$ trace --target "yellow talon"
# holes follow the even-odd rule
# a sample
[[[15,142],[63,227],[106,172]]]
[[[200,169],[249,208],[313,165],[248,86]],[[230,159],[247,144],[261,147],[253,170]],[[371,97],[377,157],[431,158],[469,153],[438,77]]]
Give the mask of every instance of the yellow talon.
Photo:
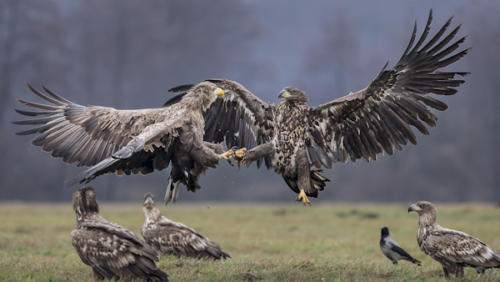
[[[228,158],[234,154],[234,151],[231,149],[227,151],[226,152],[219,155],[219,159],[223,159],[228,160]]]
[[[311,204],[304,190],[302,189],[301,189],[299,194],[297,198],[297,201],[303,201],[301,202],[305,205],[311,205]]]
[[[243,158],[247,150],[245,147],[242,148],[234,152],[235,157],[241,159]]]

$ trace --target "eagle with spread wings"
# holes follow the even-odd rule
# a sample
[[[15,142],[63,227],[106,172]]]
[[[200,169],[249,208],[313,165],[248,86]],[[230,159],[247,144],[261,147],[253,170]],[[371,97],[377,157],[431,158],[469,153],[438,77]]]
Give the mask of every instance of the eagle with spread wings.
[[[465,81],[456,77],[468,74],[466,72],[441,71],[467,54],[468,49],[455,52],[464,41],[465,37],[452,42],[461,26],[456,27],[448,34],[444,35],[451,22],[451,17],[438,32],[428,40],[432,18],[431,9],[424,31],[416,43],[416,22],[408,46],[399,60],[392,69],[386,69],[387,64],[366,88],[324,104],[314,107],[307,107],[307,97],[303,91],[290,87],[283,90],[278,96],[284,100],[277,105],[267,104],[237,82],[222,79],[218,80],[208,80],[226,91],[228,95],[214,103],[205,113],[205,142],[225,142],[229,148],[236,146],[242,149],[235,151],[234,157],[248,164],[257,160],[258,167],[263,160],[268,168],[272,167],[280,174],[291,189],[298,194],[297,199],[306,204],[310,202],[307,196],[317,197],[319,191],[323,190],[328,180],[320,174],[322,168],[332,168],[332,163],[354,161],[361,159],[368,161],[376,160],[379,154],[386,153],[390,155],[409,143],[416,144],[417,140],[411,126],[425,135],[430,134],[426,126],[435,127],[437,119],[430,109],[444,111],[448,105],[428,94],[449,95],[457,94],[457,87]],[[173,92],[189,89],[189,84],[172,89]]]
[[[91,166],[79,177],[72,182],[87,183],[99,175],[109,173],[124,174],[149,173],[167,168],[171,162],[172,167],[165,197],[166,202],[177,200],[179,184],[184,184],[190,192],[200,188],[198,181],[199,175],[209,167],[215,167],[220,159],[226,159],[232,154],[231,150],[224,154],[222,145],[203,141],[204,120],[202,114],[213,103],[224,96],[224,91],[211,82],[203,82],[194,87],[180,99],[161,108],[130,110],[118,110],[110,107],[92,106],[83,106],[72,102],[43,87],[45,94],[28,85],[30,90],[48,103],[44,104],[20,100],[20,103],[33,109],[29,111],[16,109],[18,113],[33,118],[13,123],[21,125],[30,125],[34,127],[16,134],[22,135],[39,134],[32,143],[68,163],[75,163],[79,166]]]

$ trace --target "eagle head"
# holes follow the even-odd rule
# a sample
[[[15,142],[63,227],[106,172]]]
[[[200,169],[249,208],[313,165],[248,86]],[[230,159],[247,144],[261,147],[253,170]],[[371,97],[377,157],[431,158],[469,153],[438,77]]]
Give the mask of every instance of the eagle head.
[[[149,209],[153,208],[155,206],[154,199],[154,195],[150,193],[146,193],[144,196],[144,198],[143,207]]]
[[[420,217],[420,221],[425,224],[433,224],[436,222],[437,214],[437,210],[435,206],[431,203],[427,201],[418,201],[418,202],[411,204],[408,208],[408,212],[412,212],[413,211],[418,213]]]
[[[289,87],[285,88],[280,92],[278,97],[283,99],[288,102],[304,103],[305,104],[308,100],[306,94],[302,91],[294,87]]]
[[[73,193],[73,208],[78,217],[80,218],[88,214],[95,213],[99,212],[98,204],[96,200],[96,194],[93,188],[89,187],[84,187],[77,190]]]

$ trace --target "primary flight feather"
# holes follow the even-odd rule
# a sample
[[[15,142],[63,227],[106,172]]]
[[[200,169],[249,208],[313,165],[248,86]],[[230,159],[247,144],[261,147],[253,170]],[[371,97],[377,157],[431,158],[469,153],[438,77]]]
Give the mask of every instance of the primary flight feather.
[[[323,190],[328,180],[320,174],[322,168],[331,168],[333,162],[344,162],[362,159],[369,161],[376,160],[379,154],[386,153],[390,155],[409,143],[416,144],[417,140],[411,126],[415,128],[425,135],[429,134],[427,126],[435,127],[437,119],[430,109],[444,111],[448,105],[428,94],[445,95],[453,95],[464,81],[457,76],[466,76],[466,72],[444,71],[439,70],[454,63],[467,54],[468,49],[456,51],[464,41],[465,37],[453,41],[459,29],[459,25],[445,36],[452,19],[447,21],[439,31],[428,40],[432,18],[431,9],[424,31],[416,43],[416,23],[409,44],[400,59],[392,69],[386,70],[386,65],[366,88],[316,107],[307,107],[307,97],[303,91],[292,87],[285,88],[278,96],[283,99],[277,106],[265,103],[241,85],[231,80],[209,80],[229,93],[226,97],[213,104],[205,113],[205,141],[220,142],[225,139],[227,146],[247,147],[237,151],[235,155],[247,163],[264,160],[268,167],[273,167],[277,173],[281,174],[290,188],[299,194],[298,199],[309,204],[308,196],[317,197],[318,191]],[[188,86],[184,85],[176,90],[184,91]]]

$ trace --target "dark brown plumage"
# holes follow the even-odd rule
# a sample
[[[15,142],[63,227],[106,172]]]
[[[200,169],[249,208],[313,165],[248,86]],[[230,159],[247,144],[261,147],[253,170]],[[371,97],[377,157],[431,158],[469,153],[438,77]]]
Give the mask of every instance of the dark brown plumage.
[[[34,128],[17,133],[21,135],[39,134],[32,144],[42,147],[44,151],[51,152],[53,157],[61,157],[65,162],[72,163],[76,162],[78,166],[92,166],[73,182],[87,183],[99,175],[109,173],[124,174],[149,173],[167,168],[172,163],[168,187],[165,198],[166,202],[177,199],[179,183],[186,185],[188,190],[193,191],[200,188],[198,176],[209,167],[215,167],[220,158],[228,158],[223,153],[221,145],[203,141],[204,120],[202,114],[217,98],[224,95],[224,91],[211,82],[204,82],[195,86],[175,103],[163,108],[132,110],[117,110],[112,108],[96,106],[81,106],[59,96],[44,88],[46,93],[42,93],[28,85],[29,89],[49,104],[41,104],[19,100],[19,102],[38,111],[15,110],[20,114],[33,117],[33,119],[13,122],[22,125],[33,125]]]
[[[217,244],[202,235],[191,228],[181,223],[173,221],[161,215],[160,211],[155,205],[153,195],[147,193],[144,197],[143,209],[145,214],[145,221],[141,229],[142,235],[148,244],[158,251],[163,255],[168,254],[197,258],[202,258],[223,259],[230,258],[229,254],[223,252]]]
[[[227,80],[209,80],[223,89],[232,94],[213,104],[205,114],[205,141],[220,142],[225,139],[228,147],[237,146],[250,148],[244,157],[245,162],[265,160],[267,167],[272,167],[283,176],[290,188],[297,193],[303,202],[308,203],[307,195],[316,197],[319,191],[325,187],[327,179],[319,174],[321,168],[331,168],[333,162],[346,162],[349,158],[353,161],[360,159],[368,161],[376,160],[378,155],[384,153],[391,155],[409,143],[416,144],[416,137],[410,126],[416,127],[422,134],[430,134],[426,126],[436,126],[437,117],[431,113],[430,108],[442,111],[446,109],[448,105],[427,94],[453,95],[464,81],[456,77],[467,74],[463,72],[440,71],[440,69],[452,64],[468,53],[468,49],[454,53],[464,41],[465,37],[452,42],[458,31],[459,26],[444,37],[451,19],[430,39],[425,42],[429,34],[432,15],[431,11],[423,33],[416,43],[416,23],[409,43],[401,58],[392,69],[388,70],[384,68],[366,88],[316,107],[308,107],[305,93],[295,88],[286,88],[279,94],[283,101],[277,105],[270,105],[262,101],[238,83]],[[178,91],[184,91],[188,86],[178,87]]]
[[[158,253],[140,239],[132,232],[119,225],[106,220],[99,215],[99,210],[95,192],[91,187],[81,188],[74,192],[73,197],[73,208],[76,214],[77,220],[77,226],[71,233],[72,243],[78,254],[83,262],[92,268],[96,279],[141,279],[151,281],[168,281],[167,274],[156,267],[155,261],[158,261]]]
[[[419,201],[409,206],[408,212],[413,211],[419,213],[419,225],[417,233],[417,242],[422,251],[437,261],[442,265],[444,274],[447,279],[451,274],[459,277],[463,276],[464,272],[463,268],[467,266],[476,268],[477,272],[481,273],[488,268],[500,268],[500,252],[493,249],[478,239],[471,236],[463,232],[441,227],[437,222],[437,209],[432,203],[425,201]]]

